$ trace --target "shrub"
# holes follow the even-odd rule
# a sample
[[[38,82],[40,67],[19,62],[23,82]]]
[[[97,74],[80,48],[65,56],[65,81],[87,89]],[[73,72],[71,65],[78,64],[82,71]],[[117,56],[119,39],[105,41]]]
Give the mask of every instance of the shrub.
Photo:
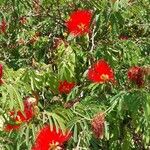
[[[0,149],[23,150],[29,150],[33,149],[44,150],[48,148],[52,150],[61,149],[79,149],[95,150],[104,149],[108,150],[131,149],[139,150],[144,149],[149,149],[150,145],[150,68],[150,53],[149,6],[150,4],[148,0],[100,0],[84,0],[80,1],[62,0],[50,1],[52,0],[30,0],[26,1],[22,0],[0,0],[1,9],[0,18]]]

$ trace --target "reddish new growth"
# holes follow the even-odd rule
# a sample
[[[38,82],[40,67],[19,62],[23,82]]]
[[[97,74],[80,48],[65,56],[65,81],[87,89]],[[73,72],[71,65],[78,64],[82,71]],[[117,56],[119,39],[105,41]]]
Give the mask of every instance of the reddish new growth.
[[[90,29],[90,25],[92,17],[92,12],[88,10],[78,10],[76,11],[71,13],[70,16],[69,20],[67,22],[66,20],[66,25],[68,29],[69,32],[75,36],[85,35],[83,34],[88,33],[89,33]]]
[[[19,20],[20,24],[24,25],[28,23],[26,22],[28,22],[26,17],[24,16],[20,17]]]
[[[3,84],[2,75],[3,77],[3,66],[4,65],[0,64],[0,85]]]
[[[144,83],[144,75],[143,68],[138,66],[134,66],[134,67],[129,68],[128,73],[128,79],[133,82],[139,87],[141,87]]]
[[[114,73],[112,69],[109,65],[105,60],[102,59],[100,60],[91,67],[88,71],[88,79],[95,83],[104,83],[108,81],[114,82]]]
[[[23,38],[19,38],[17,42],[18,42],[18,45],[22,46],[20,45],[25,45],[25,40]]]
[[[6,131],[9,131],[19,129],[22,123],[27,122],[28,122],[33,118],[34,114],[34,107],[33,109],[34,104],[36,101],[36,99],[34,98],[27,97],[24,101],[24,110],[23,112],[19,111],[15,112],[16,111],[11,111],[10,114],[11,119],[11,123],[8,123],[5,128]]]
[[[124,35],[120,35],[119,38],[121,40],[128,40],[130,38],[128,36]]]
[[[69,94],[72,89],[74,88],[75,84],[74,82],[69,82],[65,80],[66,81],[60,81],[59,84],[58,89],[61,94]]]
[[[69,132],[67,131],[64,135],[61,129],[58,129],[58,133],[55,127],[54,126],[52,130],[51,130],[49,125],[45,125],[41,130],[38,135],[34,145],[32,148],[32,150],[62,150],[63,148],[63,144],[68,141],[71,137],[72,134]]]
[[[5,19],[3,18],[0,24],[0,33],[6,33],[7,27],[7,23]]]
[[[105,118],[104,113],[100,113],[98,114],[92,119],[91,124],[92,129],[93,133],[96,138],[101,138],[102,139],[104,135],[104,126]]]
[[[67,48],[68,44],[65,40],[60,37],[55,37],[53,41],[53,48],[55,49],[60,48],[58,47],[64,44],[65,48],[66,46]]]
[[[34,44],[39,40],[40,34],[41,33],[37,32],[30,38],[29,43],[29,44],[33,45]]]

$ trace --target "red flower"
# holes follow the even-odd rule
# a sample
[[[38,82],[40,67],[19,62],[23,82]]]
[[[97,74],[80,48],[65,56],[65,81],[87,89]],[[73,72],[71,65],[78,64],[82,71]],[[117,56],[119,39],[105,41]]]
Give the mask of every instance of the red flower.
[[[0,25],[0,31],[1,33],[5,33],[7,29],[7,24],[5,19],[3,18]]]
[[[58,89],[61,94],[66,94],[70,93],[70,91],[74,88],[75,84],[74,82],[67,82],[66,80],[64,81],[60,81],[59,84]]]
[[[113,83],[114,79],[114,74],[112,69],[109,65],[105,60],[102,59],[100,60],[95,64],[88,70],[88,79],[92,81],[92,82],[99,83],[103,83],[108,81],[112,81]]]
[[[78,10],[76,11],[71,13],[70,16],[70,18],[67,22],[66,20],[66,25],[68,29],[69,32],[76,36],[78,35],[82,35],[89,32],[90,30],[90,25],[92,17],[92,15],[91,11],[87,10]]]
[[[3,84],[2,75],[3,77],[3,66],[4,65],[0,64],[0,85]]]
[[[71,137],[71,132],[67,132],[63,135],[62,131],[60,128],[57,133],[56,128],[53,128],[53,130],[51,130],[49,125],[45,125],[41,130],[38,135],[34,145],[32,148],[32,150],[58,150],[62,149],[63,144],[68,141]]]
[[[17,113],[16,113],[13,111],[11,111],[10,114],[11,119],[13,123],[12,124],[10,123],[5,126],[5,131],[8,131],[15,130],[19,129],[21,124],[24,122],[25,122],[26,118],[24,114],[23,115],[21,111],[17,111]]]
[[[104,113],[100,113],[98,114],[92,119],[91,123],[93,134],[94,134],[96,138],[103,138],[104,132],[104,128],[105,118]]]
[[[5,132],[6,131],[18,130],[20,128],[20,124],[7,124],[5,128]]]
[[[128,78],[129,80],[134,82],[134,83],[138,85],[138,87],[142,86],[144,83],[144,73],[143,68],[142,68],[138,66],[134,66],[134,67],[129,68],[128,72],[127,75],[128,73]]]
[[[33,98],[28,97],[24,100],[23,104],[24,102],[24,109],[23,114],[21,111],[17,111],[15,114],[15,111],[11,111],[10,114],[11,119],[13,123],[13,124],[10,123],[6,125],[5,129],[6,131],[15,130],[19,128],[20,127],[22,123],[30,121],[32,119],[34,115],[33,102],[30,102],[30,99],[35,99]]]

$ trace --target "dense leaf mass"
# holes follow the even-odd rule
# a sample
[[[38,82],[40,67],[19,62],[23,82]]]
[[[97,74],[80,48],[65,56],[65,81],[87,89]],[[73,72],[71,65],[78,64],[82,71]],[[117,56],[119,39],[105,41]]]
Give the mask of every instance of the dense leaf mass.
[[[146,150],[150,149],[150,36],[150,14],[150,0],[0,0],[0,104],[0,150],[87,150]]]

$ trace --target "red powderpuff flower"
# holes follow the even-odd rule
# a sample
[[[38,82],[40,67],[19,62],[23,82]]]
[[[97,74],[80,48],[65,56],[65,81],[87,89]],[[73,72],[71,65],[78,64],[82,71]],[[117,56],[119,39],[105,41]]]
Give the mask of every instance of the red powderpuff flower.
[[[15,130],[19,129],[22,123],[26,121],[26,118],[24,114],[23,115],[21,111],[17,111],[17,113],[16,113],[13,111],[11,111],[10,113],[11,121],[14,123],[10,123],[5,126],[5,131],[8,131]]]
[[[130,68],[129,69],[127,75],[128,75],[128,79],[136,84],[137,84],[138,87],[141,87],[144,83],[144,75],[143,68],[142,68],[138,66],[134,66]]]
[[[5,33],[7,29],[7,23],[5,19],[3,18],[0,25],[0,31],[1,33]]]
[[[66,80],[64,81],[60,81],[59,84],[58,89],[61,94],[69,94],[72,89],[74,88],[75,84],[74,82],[67,82]]]
[[[100,60],[95,64],[88,70],[88,79],[95,83],[104,83],[108,81],[110,81],[114,82],[114,73],[112,69],[109,65],[105,60],[102,59]]]
[[[105,120],[105,118],[104,113],[99,113],[92,119],[91,123],[92,131],[95,137],[97,138],[101,138],[102,139],[104,135],[104,128],[105,124],[104,126]]]
[[[84,33],[89,33],[90,29],[90,25],[92,17],[92,12],[88,10],[78,10],[76,11],[71,13],[70,16],[69,20],[67,22],[66,20],[66,25],[68,29],[69,32],[76,36],[86,34]]]
[[[7,131],[19,129],[19,127],[20,127],[22,123],[30,121],[33,117],[34,115],[33,101],[31,101],[31,99],[34,99],[34,101],[37,101],[33,98],[28,97],[24,100],[23,104],[24,102],[24,110],[23,112],[19,111],[18,110],[15,114],[15,111],[11,111],[10,114],[11,119],[13,123],[14,124],[10,124],[10,123],[6,125],[5,130]]]
[[[38,135],[35,142],[34,147],[33,145],[32,150],[61,150],[64,143],[68,141],[71,137],[72,136],[71,132],[69,132],[67,131],[64,135],[61,129],[60,130],[59,128],[57,133],[56,128],[53,127],[53,130],[51,130],[49,125],[45,125],[41,130]]]

